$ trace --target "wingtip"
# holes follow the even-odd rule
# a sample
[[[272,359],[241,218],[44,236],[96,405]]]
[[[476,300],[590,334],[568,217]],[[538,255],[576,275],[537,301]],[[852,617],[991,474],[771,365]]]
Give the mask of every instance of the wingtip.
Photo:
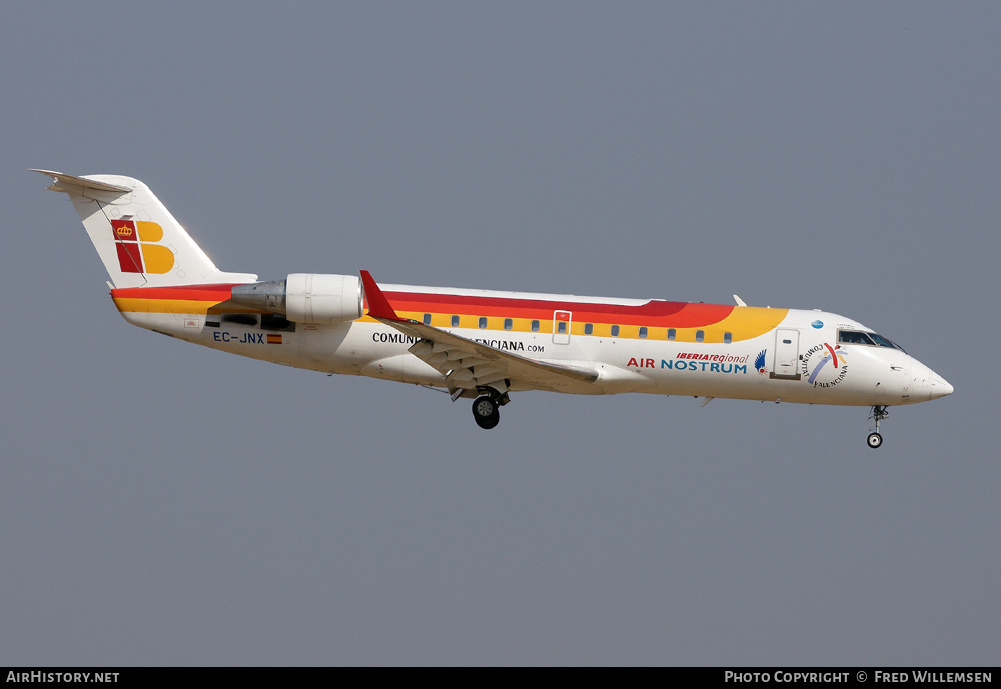
[[[360,270],[360,274],[363,285],[364,293],[368,306],[368,315],[374,318],[380,318],[397,321],[404,321],[396,313],[370,274],[367,270]]]

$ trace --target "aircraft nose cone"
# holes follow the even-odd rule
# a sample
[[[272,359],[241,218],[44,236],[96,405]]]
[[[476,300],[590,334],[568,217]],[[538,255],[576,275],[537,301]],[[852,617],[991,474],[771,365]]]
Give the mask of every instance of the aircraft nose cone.
[[[936,373],[932,372],[930,377],[931,387],[930,399],[934,399],[952,394],[954,390],[953,386]]]

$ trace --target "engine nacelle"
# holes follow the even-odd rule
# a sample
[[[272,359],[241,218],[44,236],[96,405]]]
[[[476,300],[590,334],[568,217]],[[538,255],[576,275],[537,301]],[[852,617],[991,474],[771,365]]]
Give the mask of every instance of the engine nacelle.
[[[289,274],[284,281],[261,282],[232,288],[231,299],[234,303],[284,315],[288,320],[296,322],[319,323],[356,320],[363,315],[363,306],[361,280],[355,276],[324,274]]]
[[[363,312],[362,291],[360,279],[354,276],[319,274],[289,274],[286,281],[286,316],[289,320],[299,322],[315,322],[350,321],[360,318]]]

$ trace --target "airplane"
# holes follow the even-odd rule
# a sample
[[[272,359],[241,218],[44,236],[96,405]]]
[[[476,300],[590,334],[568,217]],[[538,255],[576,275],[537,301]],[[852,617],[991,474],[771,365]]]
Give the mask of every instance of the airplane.
[[[536,390],[576,394],[616,394],[633,392],[701,397],[703,406],[717,398],[871,407],[868,447],[881,447],[880,423],[888,417],[887,406],[919,403],[952,394],[953,386],[894,342],[852,319],[826,311],[749,307],[736,294],[732,305],[378,284],[366,270],[354,275],[295,273],[275,281],[258,281],[257,274],[221,272],[143,182],[119,175],[74,176],[47,170],[34,170],[54,179],[49,190],[67,193],[110,276],[110,296],[126,322],[185,341],[260,360],[332,374],[361,375],[446,390],[454,400],[470,397],[475,421],[483,430],[496,427],[512,392]]]

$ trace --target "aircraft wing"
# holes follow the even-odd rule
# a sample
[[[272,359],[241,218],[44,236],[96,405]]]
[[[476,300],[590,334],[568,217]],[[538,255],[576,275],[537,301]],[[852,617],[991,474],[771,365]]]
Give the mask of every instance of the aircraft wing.
[[[420,338],[408,350],[444,375],[449,390],[455,398],[467,392],[474,397],[478,387],[489,386],[503,393],[514,384],[535,389],[562,392],[593,393],[593,384],[600,377],[596,369],[544,362],[501,350],[420,322],[399,317],[368,272],[360,271],[369,310],[369,316],[409,336]]]

